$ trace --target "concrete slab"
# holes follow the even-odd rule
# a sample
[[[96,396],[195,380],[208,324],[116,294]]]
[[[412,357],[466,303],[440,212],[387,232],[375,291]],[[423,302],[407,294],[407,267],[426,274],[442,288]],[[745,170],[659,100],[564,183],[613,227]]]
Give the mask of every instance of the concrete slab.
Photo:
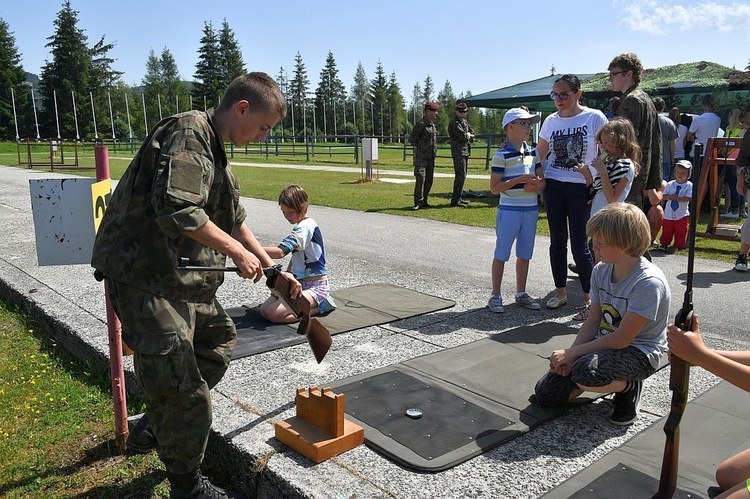
[[[567,324],[583,298],[576,278],[569,279],[570,305],[557,310],[528,311],[511,304],[504,314],[493,314],[485,308],[490,288],[490,266],[495,240],[494,230],[419,219],[312,206],[309,214],[319,222],[325,236],[333,289],[368,283],[387,282],[457,301],[456,308],[335,336],[333,347],[323,363],[317,366],[306,344],[233,361],[223,381],[214,390],[214,436],[211,440],[212,456],[218,456],[257,497],[410,497],[485,497],[536,498],[636,435],[669,411],[668,370],[658,373],[646,382],[641,418],[626,430],[606,423],[612,405],[607,399],[571,410],[567,414],[457,467],[435,474],[409,472],[364,446],[317,465],[274,440],[272,422],[292,416],[295,389],[312,385],[324,386],[340,379],[450,347],[465,344],[511,328],[550,319]],[[29,192],[29,179],[62,175],[0,165],[0,219],[5,230],[0,242],[0,296],[23,306],[57,333],[60,342],[78,356],[107,365],[107,344],[103,290],[87,265],[41,267],[37,265]],[[731,270],[731,264],[697,260],[694,299],[708,344],[726,349],[750,349],[744,306],[750,289],[749,276]],[[289,231],[275,202],[242,198],[249,215],[248,224],[263,243],[274,244]],[[229,274],[217,297],[226,306],[255,305],[266,298],[265,285],[249,283]],[[527,289],[531,295],[544,300],[554,289],[547,256],[548,238],[538,237]],[[677,254],[653,258],[666,274],[674,296],[670,313],[674,315],[682,302],[687,256]],[[693,368],[690,394],[695,397],[717,382],[714,376]],[[510,305],[514,286],[512,259],[501,291]],[[131,359],[126,359],[129,388],[134,386]],[[538,378],[541,372],[528,372],[529,377]]]

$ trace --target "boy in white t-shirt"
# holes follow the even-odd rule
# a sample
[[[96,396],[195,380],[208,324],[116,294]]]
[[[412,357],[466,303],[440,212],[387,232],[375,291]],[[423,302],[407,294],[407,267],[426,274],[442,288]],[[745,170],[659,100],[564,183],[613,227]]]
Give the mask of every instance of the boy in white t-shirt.
[[[662,198],[666,202],[664,208],[664,216],[660,241],[660,249],[669,253],[673,253],[675,249],[680,250],[687,249],[686,239],[689,222],[689,205],[692,198],[693,183],[688,180],[692,164],[686,160],[681,160],[676,163],[674,173],[675,179],[669,182],[664,191]],[[669,246],[674,237],[674,247]]]

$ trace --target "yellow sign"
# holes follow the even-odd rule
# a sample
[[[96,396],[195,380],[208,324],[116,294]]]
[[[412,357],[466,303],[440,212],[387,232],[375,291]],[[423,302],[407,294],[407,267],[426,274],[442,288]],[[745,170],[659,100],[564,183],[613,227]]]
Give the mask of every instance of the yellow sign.
[[[93,212],[95,232],[97,232],[111,195],[111,179],[106,179],[91,185],[93,206]]]

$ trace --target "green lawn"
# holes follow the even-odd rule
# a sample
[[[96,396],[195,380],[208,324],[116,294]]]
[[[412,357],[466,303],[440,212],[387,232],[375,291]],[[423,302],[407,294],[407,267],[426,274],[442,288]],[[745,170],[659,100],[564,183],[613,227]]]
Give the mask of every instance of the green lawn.
[[[423,218],[486,228],[494,228],[497,200],[496,196],[470,199],[470,207],[465,209],[449,207],[452,178],[435,178],[430,201],[436,208],[427,210],[411,211],[413,184],[402,184],[383,181],[361,182],[360,172],[352,173],[264,168],[237,165],[233,169],[239,180],[243,196],[276,201],[282,188],[292,183],[300,184],[309,192],[311,204],[362,211]],[[309,164],[361,167],[347,157],[317,153],[309,162],[304,156],[285,156],[271,157],[267,162],[264,155],[254,154],[246,155],[236,150],[232,161],[237,163]],[[699,237],[696,243],[696,256],[733,263],[739,246],[738,242]],[[381,150],[376,169],[411,171],[410,157],[403,161],[403,151],[396,147]],[[112,178],[119,178],[128,165],[130,154],[122,150],[114,152],[110,148],[110,168]],[[18,165],[15,143],[0,143],[0,163]],[[438,159],[436,172],[452,173],[452,164],[447,150],[442,150]],[[475,149],[481,158],[473,160],[470,165],[469,174],[488,174],[484,167],[482,147]],[[95,166],[93,149],[89,146],[80,150],[79,165],[87,167]],[[468,191],[486,192],[489,186],[486,180],[467,179],[464,189]],[[549,235],[546,215],[542,207],[537,233],[541,235]],[[698,232],[705,232],[708,215],[702,212],[698,226]],[[93,176],[94,170],[79,170],[74,173]],[[741,221],[724,220],[728,223],[740,224]],[[33,167],[43,171],[49,167]],[[317,145],[316,150],[322,149],[324,145]]]

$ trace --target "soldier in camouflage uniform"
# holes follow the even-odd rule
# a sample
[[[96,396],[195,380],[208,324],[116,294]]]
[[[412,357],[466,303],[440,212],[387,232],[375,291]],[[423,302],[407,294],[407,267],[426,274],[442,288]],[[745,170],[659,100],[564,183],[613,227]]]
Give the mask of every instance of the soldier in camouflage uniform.
[[[432,186],[437,148],[436,141],[437,133],[434,121],[439,109],[439,104],[435,102],[430,102],[425,105],[423,118],[416,123],[410,135],[410,142],[414,148],[413,158],[414,162],[414,175],[416,179],[414,193],[414,210],[431,207],[428,203],[428,196]]]
[[[455,110],[455,116],[449,123],[448,130],[451,146],[451,151],[454,167],[454,181],[451,202],[451,207],[465,207],[469,204],[461,198],[464,184],[467,175],[468,161],[471,151],[471,143],[474,137],[474,132],[466,119],[466,115],[468,108],[467,103],[458,103]]]
[[[236,331],[232,321],[214,296],[224,277],[221,272],[177,270],[178,257],[188,257],[194,266],[225,266],[226,256],[231,257],[243,278],[261,279],[263,268],[274,264],[245,223],[246,213],[240,201],[238,186],[223,148],[224,140],[241,147],[252,141],[264,141],[269,130],[286,114],[286,103],[276,83],[265,73],[251,73],[238,77],[229,85],[217,110],[191,111],[164,119],[154,127],[116,187],[97,234],[91,263],[99,277],[104,276],[109,296],[122,323],[122,339],[134,352],[135,373],[146,395],[146,415],[151,426],[133,438],[154,434],[170,482],[172,497],[227,497],[199,473],[212,421],[210,389],[216,385],[227,370],[236,342]],[[299,283],[295,282],[295,292],[299,294]]]

